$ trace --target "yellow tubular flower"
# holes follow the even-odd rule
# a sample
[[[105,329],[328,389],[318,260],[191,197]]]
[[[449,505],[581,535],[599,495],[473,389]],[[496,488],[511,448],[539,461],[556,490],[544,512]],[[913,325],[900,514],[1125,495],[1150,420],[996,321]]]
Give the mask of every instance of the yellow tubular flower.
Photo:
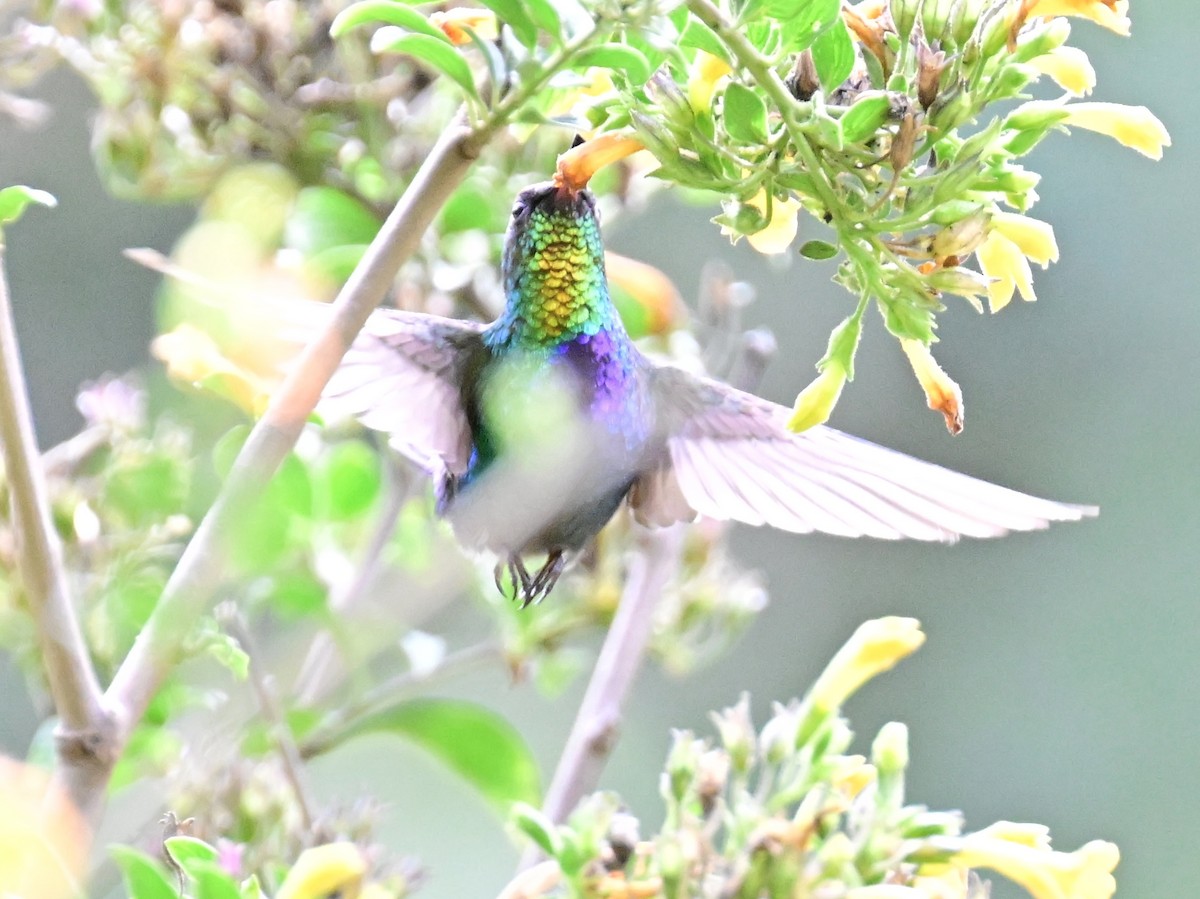
[[[321,899],[335,892],[344,899],[355,899],[359,896],[367,866],[366,860],[358,846],[349,842],[339,842],[314,847],[304,851],[290,870],[274,899]]]
[[[731,66],[719,57],[698,49],[690,70],[686,89],[689,104],[695,113],[711,112],[712,98],[718,89],[732,72]]]
[[[890,669],[921,646],[925,638],[918,621],[912,618],[890,616],[864,622],[845,645],[839,650],[811,688],[809,699],[818,710],[829,712],[838,708],[868,680]]]
[[[1085,18],[1108,29],[1124,36],[1130,35],[1130,20],[1128,16],[1128,0],[1035,0],[1027,11],[1027,15],[1044,17],[1065,16]]]
[[[1029,61],[1030,66],[1043,74],[1047,75],[1070,94],[1081,97],[1090,94],[1096,84],[1096,73],[1086,53],[1078,48],[1064,45]]]
[[[1110,136],[1123,145],[1132,148],[1154,160],[1161,160],[1164,148],[1171,145],[1171,139],[1162,122],[1144,106],[1134,106],[1105,102],[1085,102],[1066,106],[1063,124],[1075,126]]]
[[[900,343],[926,396],[929,409],[942,413],[950,434],[957,435],[963,430],[965,413],[962,393],[958,384],[938,365],[929,348],[919,340],[902,339]]]
[[[1016,213],[997,212],[992,215],[991,225],[993,229],[1014,243],[1024,256],[1045,268],[1052,262],[1058,261],[1059,253],[1052,226],[1048,223]]]
[[[804,388],[796,398],[792,415],[788,422],[788,428],[794,432],[799,433],[827,421],[838,400],[847,379],[846,371],[837,362],[830,362],[809,385]]]
[[[151,353],[166,365],[168,377],[212,391],[257,417],[265,411],[274,388],[282,376],[264,377],[227,357],[210,335],[185,322],[170,332],[158,336],[151,343]]]
[[[1032,285],[1032,274],[1028,260],[1016,243],[996,230],[992,230],[976,252],[983,274],[989,278],[988,293],[990,310],[994,313],[1005,307],[1011,300],[1015,291],[1019,290],[1023,299],[1030,301],[1037,300]]]
[[[1074,852],[1067,853],[1050,850],[1046,844],[1033,846],[996,836],[990,829],[963,837],[960,849],[949,859],[952,865],[969,868],[989,868],[1020,885],[1036,899],[1109,899],[1115,892],[1116,884],[1112,874],[1119,860],[1119,850],[1115,844],[1099,840],[1091,841]]]
[[[756,251],[765,255],[780,254],[786,252],[798,234],[798,217],[801,207],[800,202],[790,196],[783,200],[775,198],[771,204],[769,221],[766,227],[755,233],[747,236],[747,240]],[[765,191],[761,191],[747,204],[754,207],[766,217],[768,206]]]

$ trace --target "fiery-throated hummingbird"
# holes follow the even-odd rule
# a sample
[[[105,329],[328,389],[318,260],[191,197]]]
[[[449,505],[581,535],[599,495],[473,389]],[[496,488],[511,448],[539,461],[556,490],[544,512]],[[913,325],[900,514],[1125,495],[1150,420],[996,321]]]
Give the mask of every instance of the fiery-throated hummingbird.
[[[450,519],[463,543],[498,553],[497,585],[506,571],[526,604],[549,593],[568,562],[587,545],[625,501],[642,524],[663,525],[701,515],[797,532],[949,541],[961,536],[992,537],[1096,514],[1094,508],[1036,498],[933,465],[820,425],[796,435],[785,426],[791,410],[711,379],[651,361],[632,343],[609,296],[599,224],[592,193],[555,181],[531,186],[517,196],[507,234],[502,270],[506,306],[494,323],[482,324],[390,309],[374,313],[325,393],[325,407],[357,416],[365,426],[388,433],[392,445],[435,477],[439,511]],[[547,554],[545,564],[531,574],[522,559],[530,554]]]

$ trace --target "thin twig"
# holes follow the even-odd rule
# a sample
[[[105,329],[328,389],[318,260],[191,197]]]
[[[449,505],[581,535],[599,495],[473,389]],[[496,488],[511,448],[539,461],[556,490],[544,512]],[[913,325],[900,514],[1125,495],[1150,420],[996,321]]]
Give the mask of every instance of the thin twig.
[[[410,698],[417,689],[437,680],[456,675],[486,663],[503,660],[503,651],[499,643],[488,640],[446,655],[436,666],[428,670],[403,672],[377,686],[360,699],[334,710],[318,723],[299,746],[300,756],[306,759],[325,752],[342,741],[365,718],[386,711]]]
[[[561,822],[587,792],[595,788],[615,742],[625,703],[648,646],[653,627],[654,612],[665,586],[677,569],[683,525],[661,529],[639,529],[637,550],[631,554],[631,567],[617,612],[602,647],[586,691],[544,801],[543,811],[552,821]],[[536,857],[529,857],[523,863],[524,868],[536,861]]]
[[[4,266],[4,247],[0,241],[0,439],[9,486],[22,582],[41,645],[43,662],[55,708],[62,721],[57,735],[64,785],[73,801],[89,816],[97,809],[93,789],[98,770],[103,784],[113,760],[109,726],[100,687],[70,598],[61,544],[52,523],[42,462],[37,450],[33,420],[21,363]]]
[[[285,776],[291,788],[306,832],[312,833],[314,824],[313,806],[303,779],[303,762],[276,691],[271,675],[263,671],[259,652],[250,631],[234,603],[226,602],[218,607],[216,614],[219,623],[241,646],[248,657],[248,677],[262,713],[271,730],[271,737],[279,754]]]
[[[187,635],[211,599],[224,574],[222,539],[247,504],[255,499],[297,439],[322,390],[365,321],[382,300],[400,266],[411,256],[432,219],[466,174],[487,135],[456,124],[444,132],[333,304],[332,316],[303,352],[245,443],[218,498],[203,519],[171,577],[156,608],[116,674],[107,694],[111,707],[119,712],[122,737],[131,731],[176,659]]]

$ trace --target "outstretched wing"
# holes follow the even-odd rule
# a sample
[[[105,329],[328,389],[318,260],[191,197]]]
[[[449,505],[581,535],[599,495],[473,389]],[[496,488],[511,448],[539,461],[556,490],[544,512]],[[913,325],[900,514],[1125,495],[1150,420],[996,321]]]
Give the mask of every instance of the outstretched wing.
[[[381,309],[373,313],[325,390],[319,409],[323,416],[355,416],[364,426],[387,433],[392,447],[432,472],[442,465],[452,474],[463,474],[471,454],[471,434],[461,397],[461,386],[484,349],[480,337],[482,324],[399,310]]]
[[[884,539],[955,540],[958,536],[993,537],[1012,531],[1044,528],[1052,521],[1076,520],[1098,514],[1095,507],[1066,504],[1033,497],[916,459],[820,425],[797,435],[787,430],[788,409],[719,383],[664,366],[653,371],[653,388],[666,447],[655,468],[640,477],[630,499],[641,521],[658,525],[689,518],[695,513],[803,533],[815,531],[854,537],[867,535]]]

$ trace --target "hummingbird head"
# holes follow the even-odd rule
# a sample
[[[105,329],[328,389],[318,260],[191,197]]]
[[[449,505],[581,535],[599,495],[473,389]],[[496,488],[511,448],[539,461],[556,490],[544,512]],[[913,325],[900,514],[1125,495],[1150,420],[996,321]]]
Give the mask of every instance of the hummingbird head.
[[[505,316],[527,339],[547,343],[586,332],[591,332],[608,321],[610,310],[604,267],[604,254],[593,194],[585,189],[576,189],[553,182],[544,182],[521,191],[514,204],[503,257],[503,279],[507,303]]]

